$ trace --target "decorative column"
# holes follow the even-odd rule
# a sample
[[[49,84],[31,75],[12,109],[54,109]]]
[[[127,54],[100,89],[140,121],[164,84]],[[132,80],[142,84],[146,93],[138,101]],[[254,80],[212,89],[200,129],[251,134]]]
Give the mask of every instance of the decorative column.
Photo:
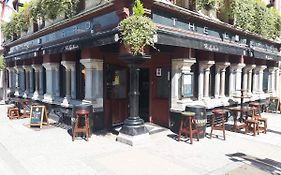
[[[103,60],[97,59],[81,59],[80,61],[85,67],[86,74],[85,77],[85,98],[83,101],[88,103],[92,103],[95,107],[103,107]]]
[[[236,94],[240,94],[241,92],[242,80],[241,82],[242,74],[242,70],[245,66],[245,64],[243,63],[239,63],[238,65],[237,63],[236,70],[236,75],[235,75],[236,77],[235,86],[236,84],[235,88]]]
[[[39,86],[40,82],[39,71],[41,69],[41,65],[32,65],[33,70],[34,68],[35,74],[35,88],[34,93],[32,99],[37,100],[39,97]]]
[[[131,55],[122,55],[120,59],[127,63],[129,67],[130,73],[130,81],[129,102],[129,117],[125,120],[123,125],[118,135],[117,140],[118,141],[134,146],[138,140],[144,137],[148,137],[149,135],[147,128],[144,126],[144,122],[139,116],[139,70],[138,66],[143,63],[147,60],[151,59],[151,55],[139,55],[135,56]]]
[[[267,66],[263,65],[260,65],[256,67],[256,70],[258,74],[257,77],[258,75],[258,93],[260,94],[264,93],[263,90],[263,74],[264,68],[265,70]]]
[[[224,62],[222,63],[216,63],[216,65],[218,69],[220,76],[220,78],[218,80],[219,92],[216,91],[214,92],[220,94],[217,96],[221,97],[225,97],[225,76],[226,68],[231,65],[230,64],[229,62]],[[216,81],[217,83],[217,79],[216,77]]]
[[[8,75],[9,83],[9,88],[8,86],[9,90],[7,93],[14,93],[15,89],[14,86],[14,82],[13,77],[15,70],[13,67],[8,67],[6,68],[9,72],[9,77]]]
[[[274,85],[275,96],[280,95],[281,92],[279,91],[278,93],[279,86],[279,82],[280,70],[277,66],[275,70],[275,87]]]
[[[199,66],[199,74],[198,89],[198,98],[200,101],[203,97],[204,89],[204,68]]]
[[[44,74],[43,70],[43,66],[41,65],[38,66],[39,81],[39,98],[42,99],[43,99],[44,94],[43,85],[44,83],[43,80],[44,82],[43,75],[44,77],[43,72]]]
[[[30,82],[29,84],[30,80],[29,80],[30,78],[29,74],[30,74],[32,68],[30,68],[32,67],[28,65],[24,65],[23,67],[25,71],[25,91],[23,97],[26,98],[29,96],[30,90]]]
[[[15,66],[16,74],[16,87],[15,96],[23,96],[24,88],[25,90],[24,85],[24,71],[22,66]]]
[[[61,64],[65,67],[66,75],[66,80],[65,78],[66,86],[66,96],[64,98],[62,105],[68,106],[70,102],[71,98],[71,94],[72,88],[71,82],[76,78],[74,77],[72,77],[72,71],[75,70],[75,62],[73,61],[62,61]]]
[[[183,73],[190,73],[191,69],[191,66],[197,61],[194,59],[182,58],[180,59],[172,59],[172,69],[171,90],[171,107],[172,109],[185,110],[185,108],[186,104],[182,103],[178,103],[179,99],[180,101],[181,99],[180,93],[181,94],[180,90],[180,86],[179,81]],[[192,101],[191,99],[188,100]]]
[[[57,73],[59,69],[59,63],[44,63],[43,66],[45,67],[46,71],[46,94],[44,96],[44,101],[49,103],[54,101],[55,97],[57,97],[57,93],[58,81],[59,78]]]
[[[203,97],[205,98],[209,98],[209,89],[210,85],[209,81],[210,77],[210,67],[214,64],[216,63],[213,61],[200,61],[199,63],[200,75],[204,70],[204,82],[203,86],[204,92]],[[201,83],[201,87],[202,89],[202,85]],[[201,78],[200,81],[202,81]]]
[[[230,69],[229,82],[229,96],[232,96],[234,92],[234,87],[235,83],[234,79],[235,73],[235,68],[231,65]]]
[[[246,85],[242,88],[245,90],[247,90],[247,94],[250,95],[252,94],[252,75],[253,69],[257,66],[255,65],[247,65],[245,68],[245,74],[243,75],[247,74],[247,81],[245,81],[245,77],[244,80],[244,84],[246,83],[247,85],[246,87]],[[253,87],[255,87],[254,85]]]
[[[215,82],[215,98],[218,98],[220,93],[220,89],[221,75],[221,69],[216,63],[216,67]]]

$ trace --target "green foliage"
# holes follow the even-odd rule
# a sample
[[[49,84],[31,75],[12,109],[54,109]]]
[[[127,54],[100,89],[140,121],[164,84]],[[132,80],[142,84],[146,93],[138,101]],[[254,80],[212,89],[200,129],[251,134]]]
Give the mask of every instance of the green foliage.
[[[44,18],[45,14],[43,9],[42,8],[42,0],[31,0],[28,7],[30,12],[30,18],[34,21],[35,21],[40,18]]]
[[[78,3],[81,1],[79,0],[63,0],[61,1],[62,5],[62,10],[65,14],[67,18],[71,17],[75,15],[76,15],[77,11]]]
[[[8,23],[3,22],[1,25],[1,30],[4,36],[7,40],[11,40],[13,36],[14,32],[14,27],[11,25],[14,25],[10,22],[6,22]]]
[[[0,70],[2,70],[6,67],[5,64],[3,55],[0,55]]]
[[[133,55],[144,54],[143,50],[145,46],[149,45],[150,46],[154,47],[154,42],[153,37],[156,33],[156,27],[155,25],[150,18],[142,16],[137,16],[133,15],[125,19],[120,22],[119,27],[121,32],[122,40],[125,46],[128,47]]]
[[[197,5],[197,9],[200,10],[200,9],[204,9],[208,10],[215,9],[216,5],[216,2],[217,4],[218,0],[197,0],[197,4],[195,5]]]
[[[143,5],[140,0],[136,0],[135,3],[134,7],[133,8],[133,15],[138,16],[143,16],[144,14],[144,10]]]
[[[16,28],[20,31],[28,32],[27,31],[30,24],[30,15],[28,7],[28,5],[26,2],[23,7],[22,6],[16,14],[17,23],[15,24],[17,25]]]
[[[253,32],[260,35],[265,38],[274,39],[280,36],[281,28],[281,18],[279,14],[275,9],[271,8],[267,8],[265,4],[260,0],[224,0],[224,5],[220,7],[219,11],[220,13],[220,19],[226,22],[230,22],[230,24],[232,20],[234,25],[248,31]]]
[[[56,19],[57,16],[61,13],[62,7],[62,1],[60,0],[39,0],[41,1],[41,5],[43,13],[47,19]]]

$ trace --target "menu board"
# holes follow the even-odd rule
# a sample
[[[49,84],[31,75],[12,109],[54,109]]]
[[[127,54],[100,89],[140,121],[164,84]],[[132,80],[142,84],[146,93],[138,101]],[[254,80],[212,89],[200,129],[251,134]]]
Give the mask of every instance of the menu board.
[[[48,118],[45,106],[33,106],[31,107],[30,118],[30,127],[35,126],[40,126],[41,129],[43,124],[44,124],[48,125],[49,123],[48,122]]]

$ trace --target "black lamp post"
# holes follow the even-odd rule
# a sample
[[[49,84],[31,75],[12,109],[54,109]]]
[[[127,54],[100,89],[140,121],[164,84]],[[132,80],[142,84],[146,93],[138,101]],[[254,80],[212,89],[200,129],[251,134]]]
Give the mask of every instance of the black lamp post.
[[[128,64],[130,73],[130,81],[129,102],[129,117],[125,120],[123,125],[120,131],[120,133],[131,136],[135,136],[148,133],[148,131],[144,125],[144,121],[139,117],[139,94],[140,96],[139,89],[139,70],[138,66],[151,58],[151,56],[149,55],[133,55],[127,54],[129,55],[121,55],[120,58],[122,60]]]

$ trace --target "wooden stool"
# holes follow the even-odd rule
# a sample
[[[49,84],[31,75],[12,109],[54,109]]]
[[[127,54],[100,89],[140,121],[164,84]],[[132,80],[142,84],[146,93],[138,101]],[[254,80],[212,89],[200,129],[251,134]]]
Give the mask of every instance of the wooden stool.
[[[197,136],[197,141],[199,141],[199,130],[197,129],[197,125],[195,119],[195,113],[193,112],[183,112],[181,116],[181,120],[180,125],[178,136],[178,141],[180,141],[181,134],[183,133],[187,136],[189,133],[190,143],[191,145],[193,142],[193,138],[192,140],[193,134],[196,134]],[[184,125],[187,121],[188,122],[188,126],[184,126]],[[194,125],[194,130],[192,126],[192,125]]]
[[[256,114],[257,112],[260,116],[261,112],[261,104],[257,102],[253,102],[249,103],[250,108],[251,107],[255,107],[256,109]]]
[[[248,105],[252,106],[256,108],[256,113],[255,113],[251,115],[255,115],[255,119],[261,123],[259,124],[262,124],[262,126],[260,125],[258,126],[258,130],[265,133],[267,132],[267,118],[263,118],[261,115],[261,104],[256,102],[253,102]]]
[[[246,124],[245,133],[247,133],[251,131],[252,131],[254,136],[256,136],[256,134],[259,134],[259,128],[258,130],[259,124],[259,122],[256,117],[258,117],[254,114],[256,114],[256,109],[257,108],[253,107],[252,114],[251,118],[248,118],[245,122]]]
[[[28,102],[30,101],[26,100],[23,100],[25,101],[21,101],[23,102],[21,103],[23,111],[22,114],[21,118],[29,118],[30,116],[30,111],[26,108],[28,108]]]
[[[77,133],[85,133],[87,142],[90,134],[89,119],[89,111],[83,110],[79,110],[77,111],[76,112],[76,119],[72,126],[72,141],[74,141],[74,137],[75,139]],[[80,123],[82,118],[84,118],[84,126],[79,126]]]
[[[223,136],[224,140],[226,139],[225,136],[225,123],[224,119],[225,121],[224,115],[225,117],[225,111],[221,109],[214,109],[216,110],[212,110],[213,115],[211,117],[211,127],[210,140],[212,137],[213,130],[222,130],[223,132]],[[215,121],[216,117],[221,119],[222,123],[220,124],[216,124]]]
[[[9,119],[16,119],[20,117],[19,113],[19,109],[16,107],[9,107],[8,110],[8,115]]]

